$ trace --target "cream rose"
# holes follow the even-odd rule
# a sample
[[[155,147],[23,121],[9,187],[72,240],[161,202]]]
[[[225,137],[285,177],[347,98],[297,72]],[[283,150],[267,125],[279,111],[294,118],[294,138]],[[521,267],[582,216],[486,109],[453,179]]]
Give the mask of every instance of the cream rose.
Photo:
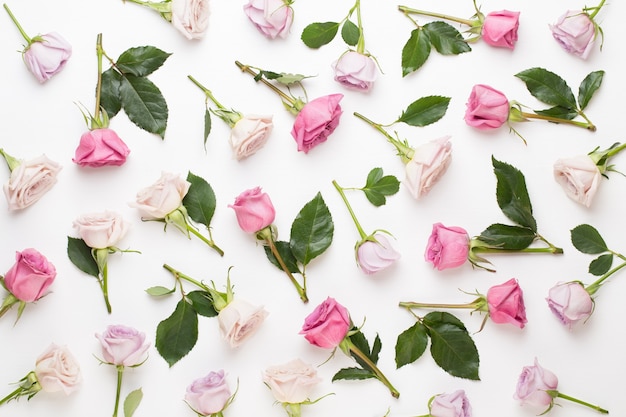
[[[73,223],[74,228],[76,229],[81,239],[91,248],[100,249],[111,247],[115,247],[117,244],[125,235],[130,226],[128,222],[124,220],[120,214],[109,210],[99,213],[92,213],[83,215],[77,218]]]
[[[309,400],[312,388],[322,380],[317,376],[317,372],[311,365],[304,363],[301,359],[296,359],[281,365],[271,366],[264,371],[263,378],[264,383],[269,387],[277,401],[282,403],[297,404]]]
[[[62,166],[43,155],[31,160],[22,162],[11,171],[10,179],[5,183],[3,188],[8,203],[8,207],[11,211],[23,209],[35,203],[57,183],[57,176]]]
[[[53,343],[36,359],[36,367],[34,371],[43,390],[47,392],[55,392],[62,391],[67,395],[77,390],[82,378],[79,366],[71,352],[64,346],[58,346]]]
[[[236,347],[242,344],[246,340],[256,333],[266,317],[269,313],[261,306],[255,306],[243,300],[238,299],[234,299],[218,313],[218,319],[220,330],[224,339],[228,341],[231,347]]]
[[[443,137],[429,142],[416,148],[414,155],[405,168],[406,175],[404,184],[415,199],[427,194],[436,183],[437,183],[447,170],[451,161],[451,144],[448,135]]]
[[[588,155],[580,155],[575,157],[558,159],[554,165],[553,171],[555,180],[563,189],[569,198],[587,207],[590,207],[600,182],[602,175],[595,163]]]
[[[230,140],[234,155],[237,160],[243,159],[255,153],[266,143],[273,128],[272,116],[267,116],[247,115],[238,121],[233,127],[231,131]]]
[[[199,39],[203,37],[208,25],[209,16],[210,12],[209,7],[209,0],[171,0],[172,9],[171,22],[175,28],[179,30],[187,39]]]
[[[181,206],[183,198],[187,193],[191,184],[179,175],[171,173],[163,172],[160,178],[154,184],[139,191],[136,197],[136,201],[130,204],[131,207],[135,207],[139,210],[143,219],[147,220],[164,219],[167,215]]]

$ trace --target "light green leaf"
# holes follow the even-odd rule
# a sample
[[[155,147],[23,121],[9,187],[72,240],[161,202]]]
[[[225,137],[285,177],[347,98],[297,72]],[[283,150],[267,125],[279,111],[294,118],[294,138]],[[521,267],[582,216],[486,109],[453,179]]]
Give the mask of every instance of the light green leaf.
[[[355,46],[358,42],[361,35],[360,31],[357,25],[350,20],[346,20],[342,27],[341,35],[345,43],[351,46]]]
[[[319,191],[315,197],[304,206],[298,214],[291,226],[290,239],[290,244],[291,250],[296,259],[305,266],[313,259],[320,255],[331,245],[334,231],[334,226],[330,212]]]
[[[354,368],[345,368],[341,369],[333,376],[332,381],[333,382],[337,380],[363,380],[372,378],[376,377],[374,373],[368,370],[360,368],[352,367]]]
[[[603,78],[605,71],[595,71],[590,73],[589,73],[581,83],[579,87],[578,100],[580,110],[584,110],[593,96],[596,91],[598,90],[602,83]]]
[[[415,324],[401,333],[397,339],[395,349],[395,357],[396,367],[399,368],[403,366],[414,362],[425,352],[428,342],[428,335],[425,326],[420,322],[416,322]]]
[[[142,46],[128,49],[120,55],[116,63],[116,68],[124,74],[128,74],[140,77],[144,77],[150,74],[162,66],[163,64],[171,54],[152,46]]]
[[[161,296],[168,295],[174,293],[176,289],[175,287],[170,289],[163,286],[154,286],[147,289],[146,290],[147,293],[152,296]]]
[[[120,95],[123,108],[130,120],[139,127],[144,130],[158,135],[163,139],[166,130],[168,115],[168,109],[167,104],[158,87],[145,77],[139,77],[128,75],[121,79],[120,90]]]
[[[609,250],[599,232],[592,226],[588,224],[580,224],[570,231],[572,243],[577,250],[583,253],[590,254],[600,254]]]
[[[550,105],[563,107],[573,109],[577,108],[576,100],[570,88],[565,81],[561,77],[554,73],[542,68],[534,67],[518,73],[515,76],[525,82],[527,88],[532,95],[539,100]]]
[[[188,214],[193,221],[204,225],[209,228],[216,206],[216,199],[215,194],[210,184],[202,178],[188,171],[187,181],[191,183],[188,191],[182,201],[182,203],[187,210]]]
[[[74,238],[68,236],[68,241],[67,250],[68,256],[72,263],[82,271],[97,278],[99,277],[99,271],[97,263],[93,256],[91,251],[92,249],[82,239]]]
[[[174,311],[170,316],[159,323],[156,332],[156,340],[155,347],[159,353],[171,367],[190,352],[197,342],[198,334],[198,318],[196,312],[190,304],[182,298],[178,303]]]
[[[122,105],[119,90],[122,77],[118,72],[111,68],[110,68],[102,73],[100,105],[102,109],[107,112],[108,117],[111,119],[120,111]]]
[[[450,101],[450,97],[436,96],[427,96],[416,100],[407,107],[397,121],[405,123],[411,126],[417,126],[421,127],[429,125],[439,120],[445,115]]]
[[[497,223],[489,226],[478,237],[480,241],[484,242],[493,247],[505,250],[519,250],[524,249],[531,245],[537,236],[535,232],[528,228],[501,224]]]
[[[127,396],[124,402],[123,407],[125,417],[132,417],[132,416],[138,407],[141,402],[143,398],[143,392],[140,388],[130,392]]]
[[[423,30],[427,33],[431,43],[440,54],[445,55],[456,55],[471,51],[471,47],[469,45],[464,39],[461,33],[455,28],[446,22],[440,21],[434,21],[423,26]]]
[[[318,48],[331,42],[337,34],[339,26],[339,23],[335,22],[316,22],[305,27],[301,35],[302,40],[309,48]]]
[[[530,229],[535,233],[537,230],[536,222],[532,214],[532,207],[526,186],[525,179],[522,173],[516,168],[506,163],[496,160],[492,155],[492,161],[497,181],[496,194],[498,205],[506,216],[511,220],[522,226]]]
[[[603,275],[609,271],[612,265],[613,261],[613,254],[607,254],[601,255],[592,261],[589,266],[589,273],[595,276],[599,276]]]
[[[402,75],[403,77],[419,69],[426,61],[430,55],[431,47],[430,40],[427,33],[419,28],[413,30],[410,37],[403,47],[401,57]]]
[[[277,77],[273,78],[275,81],[281,84],[285,85],[289,85],[297,83],[299,83],[305,79],[307,78],[311,78],[313,76],[306,76],[301,74],[285,73],[280,73]]]

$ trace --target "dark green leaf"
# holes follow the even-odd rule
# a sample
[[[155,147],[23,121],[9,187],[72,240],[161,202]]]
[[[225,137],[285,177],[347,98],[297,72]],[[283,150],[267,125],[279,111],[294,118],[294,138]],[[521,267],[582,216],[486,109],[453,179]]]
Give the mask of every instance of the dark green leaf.
[[[198,318],[196,312],[190,304],[182,298],[178,303],[174,311],[170,316],[159,323],[156,332],[156,339],[155,346],[160,355],[166,360],[170,367],[190,352],[197,342],[198,334]]]
[[[412,126],[417,126],[421,127],[429,125],[439,120],[445,115],[450,101],[450,97],[434,96],[427,96],[419,99],[410,104],[396,122],[402,122]]]
[[[209,135],[211,131],[212,124],[210,112],[207,108],[205,111],[204,118],[204,146],[206,151],[206,145],[208,138]]]
[[[572,243],[577,250],[583,253],[590,254],[599,254],[609,250],[599,232],[592,226],[588,224],[580,224],[570,231]]]
[[[141,402],[143,398],[143,393],[140,387],[139,389],[134,390],[129,393],[124,401],[123,408],[125,417],[132,417],[132,416],[138,407]]]
[[[431,340],[431,354],[436,363],[444,370],[451,375],[462,378],[473,380],[479,380],[479,357],[477,349],[472,339],[466,330],[455,325],[447,322],[438,323],[434,322],[428,322],[428,330]]]
[[[416,322],[414,325],[404,331],[398,336],[395,348],[395,358],[397,369],[407,364],[412,363],[423,355],[428,343],[428,335],[425,326],[420,322]]]
[[[419,69],[426,61],[429,56],[431,49],[431,44],[427,33],[419,28],[413,30],[409,39],[403,47],[401,60],[402,72],[403,77]]]
[[[204,179],[188,171],[187,181],[191,183],[188,191],[181,202],[187,210],[188,214],[193,221],[204,225],[209,228],[216,206],[216,199],[215,194],[210,184]]]
[[[122,105],[120,95],[120,90],[121,77],[118,72],[117,72],[111,68],[102,73],[102,79],[100,103],[101,108],[105,110],[109,118],[113,118],[120,110]]]
[[[426,326],[430,326],[445,323],[453,325],[461,329],[466,330],[466,328],[463,322],[451,313],[439,311],[433,311],[424,316],[423,321]]]
[[[434,21],[423,26],[423,30],[427,33],[431,43],[440,54],[445,55],[456,55],[471,51],[471,47],[469,45],[464,39],[461,33],[455,28],[446,22],[440,21]]]
[[[162,286],[154,286],[147,289],[146,290],[147,293],[152,296],[162,296],[171,294],[175,292],[176,288],[176,287],[170,289]]]
[[[576,100],[570,88],[565,81],[561,77],[554,73],[542,68],[535,67],[519,72],[516,76],[525,82],[527,88],[532,95],[539,100],[550,105],[574,109],[577,108]]]
[[[139,77],[128,75],[122,79],[120,86],[120,95],[123,108],[130,120],[140,128],[147,131],[158,135],[163,139],[166,130],[168,115],[168,109],[167,104],[158,87],[145,77]]]
[[[506,163],[496,160],[492,155],[492,161],[497,181],[496,194],[498,205],[506,216],[511,220],[522,226],[530,229],[536,233],[537,227],[536,222],[532,214],[532,207],[527,190],[524,176],[518,169]]]
[[[382,347],[382,343],[378,334],[377,334],[374,340],[374,341],[371,352],[370,357],[373,363],[377,363],[379,358],[379,354]]]
[[[595,276],[599,276],[603,275],[608,272],[612,265],[613,261],[613,254],[605,254],[600,256],[592,261],[589,266],[589,273]]]
[[[259,70],[259,72],[254,78],[257,82],[262,78],[264,77],[269,80],[277,79],[277,78],[281,77],[281,73],[278,73],[273,71],[263,70]]]
[[[345,43],[351,46],[356,46],[358,42],[361,35],[360,31],[357,25],[350,21],[351,20],[346,20],[342,27],[341,35]]]
[[[596,71],[588,74],[585,78],[581,83],[579,87],[578,100],[580,110],[584,110],[595,93],[601,85],[604,75],[604,71]]]
[[[205,291],[196,290],[186,294],[191,303],[193,308],[196,312],[198,314],[205,317],[214,317],[218,315],[218,313],[215,309],[213,304],[213,300],[210,294]]]
[[[374,168],[369,173],[366,181],[366,185],[361,189],[365,194],[366,198],[374,205],[378,207],[383,205],[387,202],[385,196],[395,195],[399,191],[400,183],[396,177],[391,175],[383,176],[383,172],[382,168]]]
[[[116,63],[116,67],[124,74],[128,74],[140,77],[144,77],[150,74],[162,66],[162,65],[171,54],[152,46],[143,46],[128,49],[120,55]]]
[[[524,249],[532,244],[536,237],[536,233],[529,228],[523,227],[500,224],[492,224],[483,231],[478,238],[492,247],[499,248],[505,250],[519,250]]]
[[[559,106],[555,106],[548,109],[538,110],[534,110],[534,112],[541,115],[559,118],[559,119],[570,120],[574,119],[578,114],[575,110]]]
[[[99,271],[97,263],[92,254],[91,249],[82,239],[74,238],[68,236],[68,241],[67,250],[68,256],[72,263],[82,271],[97,278],[99,277]]]
[[[319,191],[315,197],[304,206],[298,214],[292,224],[290,235],[290,245],[292,253],[299,262],[306,266],[310,261],[324,252],[331,245],[334,231],[334,226],[330,212]]]
[[[304,29],[301,36],[302,41],[310,48],[318,48],[331,42],[337,34],[339,26],[339,23],[335,22],[317,22],[308,25]]]
[[[355,368],[345,368],[341,369],[333,376],[332,381],[333,382],[337,380],[361,380],[368,379],[376,377],[374,373],[368,370],[354,367]]]
[[[377,363],[378,359],[377,351],[375,357],[370,350],[369,342],[367,340],[364,334],[360,331],[356,331],[356,332],[348,337],[353,344],[359,350],[374,363]],[[365,369],[369,369],[369,365],[364,361],[355,353],[351,352],[351,356],[355,359],[357,363]]]
[[[281,241],[276,241],[275,244],[276,248],[286,265],[288,270],[292,273],[301,273],[298,265],[298,261],[293,254],[290,246],[289,242]],[[268,245],[264,245],[264,249],[268,260],[278,268],[282,270],[282,268],[277,260],[271,251],[270,247]]]

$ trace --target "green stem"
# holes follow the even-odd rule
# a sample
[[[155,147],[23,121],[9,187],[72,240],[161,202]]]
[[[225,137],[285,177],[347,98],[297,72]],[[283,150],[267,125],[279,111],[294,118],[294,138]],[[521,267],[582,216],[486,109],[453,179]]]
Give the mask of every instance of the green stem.
[[[614,148],[607,152],[606,151],[606,156],[607,158],[611,157],[615,155],[621,151],[626,148],[626,142]],[[1,149],[0,151],[1,153]]]
[[[540,114],[524,112],[519,111],[519,114],[523,117],[529,119],[536,119],[548,121],[556,123],[563,123],[568,124],[586,129],[595,132],[597,127],[581,112],[578,113],[588,122],[583,122],[572,120],[559,118]]]
[[[531,253],[541,253],[562,254],[563,252],[562,248],[552,246],[548,248],[535,248],[513,249],[503,249],[499,248],[489,247],[479,246],[481,247],[474,247],[473,250],[474,252],[489,253],[508,252],[512,252]]]
[[[383,383],[389,390],[391,394],[394,398],[399,398],[400,394],[398,390],[397,390],[380,370],[374,362],[366,355],[355,345],[351,342],[349,338],[344,339],[347,345],[347,349],[356,356],[375,374],[377,379]]]
[[[603,275],[597,280],[585,288],[587,292],[591,295],[594,295],[606,279],[607,279],[613,274],[626,266],[626,262],[625,262],[612,269]]]
[[[4,4],[3,5],[4,9],[6,10],[10,17],[13,22],[18,29],[20,33],[29,45],[32,43],[32,39],[26,34],[22,27],[13,14],[6,3]]]
[[[364,121],[384,135],[387,139],[397,150],[402,160],[405,164],[409,162],[412,158],[415,151],[410,147],[395,138],[388,133],[383,127],[383,125],[374,122],[358,112],[352,113],[357,117]]]
[[[179,279],[183,279],[191,283],[208,292],[209,288],[205,285],[191,277],[188,276],[175,269],[167,264],[163,264],[163,267],[172,273],[177,280]]]
[[[102,41],[102,32],[97,35],[96,49],[97,59],[98,63],[97,64],[97,81],[95,103],[94,117],[92,119],[91,128],[96,129],[99,123],[101,107],[100,105],[102,88],[102,58],[103,54]]]
[[[337,182],[333,179],[332,183],[336,189],[339,193],[347,208],[357,229],[361,239],[366,239],[368,235],[364,231],[356,217],[356,216],[351,206],[346,197],[342,187],[339,186]]]
[[[205,93],[206,96],[220,109],[225,109],[225,107],[219,102],[216,99],[213,95],[211,91],[205,87],[192,76],[188,74],[188,78]]]
[[[365,44],[364,33],[362,23],[361,13],[360,6],[360,0],[356,0],[355,7],[357,14],[357,23],[359,30],[359,38],[357,43],[357,47],[356,51],[361,54],[363,54],[365,50]]]
[[[17,398],[20,396],[19,395],[23,389],[21,386],[17,388],[12,392],[0,400],[0,405],[1,405],[15,398]]]
[[[474,21],[468,19],[464,19],[456,17],[438,13],[425,11],[411,8],[406,6],[398,6],[398,9],[406,15],[415,14],[432,17],[448,20],[469,26],[471,27],[475,25]]]
[[[292,106],[296,106],[296,101],[277,87],[262,77],[259,80],[279,95],[281,98]],[[258,74],[251,68],[247,65],[242,64],[238,61],[235,61],[235,64],[240,68],[242,72],[246,72],[256,78]]]
[[[603,414],[609,414],[609,411],[596,405],[594,405],[562,393],[555,390],[548,390],[548,392],[551,396],[560,398],[588,407],[597,411]]]
[[[113,417],[117,417],[120,400],[121,388],[124,369],[124,365],[118,365],[116,366],[117,372],[117,378],[116,393],[114,409],[113,413]]]
[[[100,274],[100,278],[99,281],[103,295],[108,314],[110,314],[112,310],[109,300],[108,291],[108,264],[107,260],[108,258],[109,248],[102,248],[100,249],[95,249],[91,252],[95,252],[94,257],[97,263]]]
[[[201,234],[194,228],[188,224],[186,224],[187,228],[187,230],[199,238],[204,242],[210,247],[216,251],[220,256],[224,256],[224,252],[221,248],[217,246],[211,237],[207,238]],[[210,229],[209,231],[209,236],[210,234]]]
[[[433,303],[404,302],[399,302],[399,307],[405,308],[409,310],[414,309],[420,308],[447,309],[474,309],[478,308],[476,302],[459,304]]]
[[[584,9],[587,10],[593,9],[594,11],[589,15],[590,19],[592,19],[593,20],[603,6],[606,0],[600,0],[602,1],[598,5],[593,8],[588,8]]]

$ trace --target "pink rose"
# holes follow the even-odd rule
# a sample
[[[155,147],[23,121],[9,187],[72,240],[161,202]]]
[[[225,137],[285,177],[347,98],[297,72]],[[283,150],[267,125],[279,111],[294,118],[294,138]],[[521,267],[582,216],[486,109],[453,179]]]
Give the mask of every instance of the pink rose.
[[[430,405],[430,417],[472,417],[472,409],[468,399],[465,394],[464,390],[458,390],[450,394],[439,394],[434,397]]]
[[[287,0],[250,0],[247,4],[243,6],[244,13],[259,31],[268,38],[273,39],[277,37],[285,38],[288,34],[293,22],[294,13],[292,8]]]
[[[561,16],[555,24],[549,26],[554,38],[564,50],[583,59],[587,59],[595,44],[598,29],[593,21],[588,14],[580,10],[568,10]]]
[[[595,162],[587,155],[581,155],[573,157],[558,159],[554,165],[553,172],[555,180],[563,189],[569,198],[587,207],[590,207],[599,186],[602,176],[601,172]]]
[[[558,379],[556,375],[550,371],[541,367],[535,357],[534,365],[524,367],[519,377],[514,398],[519,401],[522,405],[526,404],[539,407],[550,407],[553,402],[553,397],[545,390],[556,390],[558,385]]]
[[[550,289],[546,300],[550,309],[563,325],[571,329],[577,322],[586,320],[593,313],[594,303],[590,295],[581,283],[577,282],[567,282],[563,283],[559,283]]]
[[[237,347],[257,332],[269,313],[261,306],[255,306],[243,300],[238,299],[234,299],[218,313],[218,320],[221,333],[223,338],[229,342],[231,348]]]
[[[413,197],[413,198],[418,199],[422,196],[427,194],[445,173],[450,165],[452,155],[450,139],[450,136],[445,136],[417,147],[411,160],[405,165],[405,185]]]
[[[27,67],[40,83],[43,83],[62,70],[71,56],[72,52],[72,47],[62,36],[55,32],[51,32],[43,35],[38,35],[41,39],[33,42],[27,47],[23,53],[23,58]]]
[[[493,129],[501,127],[508,119],[510,106],[507,98],[503,93],[489,86],[481,84],[478,84],[473,87],[468,100],[464,120],[470,126],[483,130]]]
[[[395,249],[385,234],[381,233],[377,233],[373,236],[376,241],[367,240],[363,241],[357,248],[357,262],[362,271],[366,274],[373,274],[383,270],[391,266],[400,258],[400,254]]]
[[[268,367],[263,374],[263,381],[270,389],[276,400],[281,403],[298,404],[310,400],[310,395],[313,387],[322,381],[318,376],[315,368],[299,359],[296,359],[284,364]]]
[[[78,389],[80,383],[82,379],[79,365],[70,351],[64,346],[58,346],[53,343],[36,359],[36,366],[34,372],[43,391],[50,392],[56,392],[61,391],[68,395]]]
[[[102,334],[95,335],[101,344],[103,357],[105,362],[118,366],[136,366],[142,364],[147,358],[147,351],[150,344],[145,342],[145,334],[131,327],[120,325],[109,325]]]
[[[469,236],[465,229],[458,227],[449,227],[445,226],[441,223],[434,223],[425,253],[425,260],[432,263],[439,271],[460,266],[466,262],[469,251]]]
[[[520,13],[506,10],[496,12],[492,12],[486,15],[483,23],[481,35],[485,42],[492,46],[499,47],[504,47],[513,49],[518,38],[519,17]]]
[[[211,416],[224,410],[232,397],[231,392],[225,379],[224,369],[217,372],[212,371],[207,375],[193,381],[186,389],[185,401],[192,409],[196,413],[203,416]]]
[[[307,103],[299,112],[294,123],[291,133],[297,144],[298,150],[307,153],[316,146],[326,141],[328,136],[336,129],[339,123],[342,110],[339,104],[344,94],[332,94],[317,98]]]
[[[247,115],[236,122],[231,131],[230,140],[234,155],[237,160],[243,159],[255,153],[265,145],[273,128],[272,116],[267,116]]]
[[[502,284],[491,287],[487,293],[487,300],[490,319],[496,323],[507,323],[512,324],[522,329],[527,322],[522,289],[520,288],[517,280],[512,278]]]
[[[23,161],[17,166],[11,170],[11,174],[9,180],[4,184],[3,188],[8,204],[8,209],[11,211],[23,209],[35,203],[57,183],[57,175],[62,168],[59,164],[49,159],[44,154],[38,157],[28,161]]]
[[[27,248],[21,252],[16,252],[16,261],[4,276],[3,283],[7,290],[22,302],[33,302],[45,295],[48,288],[54,281],[56,277],[56,270],[53,264],[48,261],[45,256],[36,250],[31,248]]]
[[[79,144],[75,152],[75,156],[72,161],[81,166],[97,167],[108,166],[120,166],[125,163],[127,157],[130,152],[130,150],[116,132],[107,128],[101,128],[88,131],[81,136]]]
[[[210,11],[209,6],[209,0],[171,0],[171,22],[176,29],[180,32],[188,39],[199,39],[203,37],[208,27]]]
[[[373,58],[367,55],[354,51],[348,51],[342,55],[339,59],[331,65],[335,73],[334,80],[338,82],[342,85],[349,88],[365,92],[369,91],[377,77],[378,73],[377,65]]]
[[[95,249],[101,249],[111,247],[115,247],[120,240],[125,236],[130,225],[119,213],[107,210],[101,213],[91,213],[79,216],[73,223],[73,227],[77,230],[80,237],[85,243],[88,246]]]
[[[137,194],[136,201],[129,205],[138,209],[143,219],[148,220],[163,219],[169,214],[180,207],[184,198],[188,191],[191,184],[179,175],[162,171],[161,177],[152,185],[141,190]]]
[[[311,344],[324,348],[333,349],[339,345],[346,336],[351,325],[351,321],[347,309],[329,296],[326,300],[316,307],[312,313],[307,316],[300,332]]]
[[[236,197],[234,204],[227,206],[234,210],[236,215],[237,220],[240,227],[244,232],[251,233],[255,233],[267,227],[272,224],[275,218],[275,210],[268,194],[261,191],[260,186],[247,190]]]

